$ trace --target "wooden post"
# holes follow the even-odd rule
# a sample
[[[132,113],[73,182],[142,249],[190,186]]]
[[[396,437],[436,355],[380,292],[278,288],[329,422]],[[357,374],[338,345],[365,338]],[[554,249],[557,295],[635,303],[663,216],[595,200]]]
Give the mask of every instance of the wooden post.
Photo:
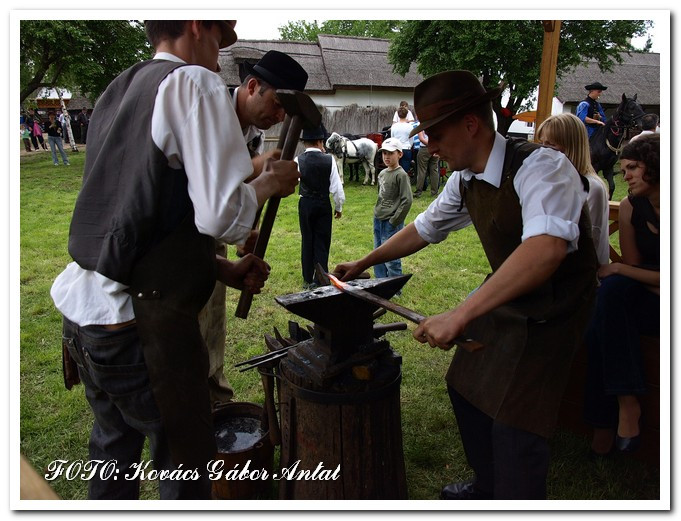
[[[535,137],[536,135],[536,130],[543,121],[551,115],[552,101],[555,86],[557,59],[560,36],[561,20],[554,20],[552,21],[543,21],[544,35],[539,87],[537,111],[535,123]]]

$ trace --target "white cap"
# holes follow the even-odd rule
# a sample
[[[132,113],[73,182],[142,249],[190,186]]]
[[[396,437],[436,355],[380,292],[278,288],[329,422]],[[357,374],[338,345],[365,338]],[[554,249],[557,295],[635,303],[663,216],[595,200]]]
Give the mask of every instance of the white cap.
[[[402,144],[400,140],[396,138],[392,137],[383,141],[382,145],[378,151],[383,151],[383,150],[392,152],[393,151],[402,151]]]

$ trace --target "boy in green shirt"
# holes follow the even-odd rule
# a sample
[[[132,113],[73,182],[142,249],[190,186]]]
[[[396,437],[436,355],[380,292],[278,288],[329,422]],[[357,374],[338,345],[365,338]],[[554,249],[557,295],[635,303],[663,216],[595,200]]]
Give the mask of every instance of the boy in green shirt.
[[[411,207],[412,201],[412,193],[408,175],[399,164],[402,153],[402,143],[396,138],[387,138],[379,149],[386,167],[378,176],[378,198],[374,210],[374,245],[376,249],[393,235],[403,228],[405,219]],[[401,260],[399,258],[383,264],[374,265],[374,276],[380,278],[402,275]]]

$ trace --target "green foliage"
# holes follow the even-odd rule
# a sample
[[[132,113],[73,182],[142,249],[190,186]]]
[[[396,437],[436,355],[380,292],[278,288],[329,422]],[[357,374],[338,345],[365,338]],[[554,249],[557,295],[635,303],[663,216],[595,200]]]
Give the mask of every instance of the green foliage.
[[[151,56],[151,51],[146,39],[143,26],[139,21],[117,20],[22,20],[20,24],[20,98],[21,103],[38,88],[58,86],[78,90],[94,100],[118,74],[135,63]]]
[[[412,62],[416,62],[420,73],[427,77],[442,71],[460,69],[469,70],[480,78],[487,89],[493,88],[504,82],[511,96],[505,106],[513,115],[529,107],[533,93],[538,86],[544,35],[543,24],[538,20],[411,20],[403,22],[399,33],[394,38],[387,57],[397,73],[405,75]],[[602,71],[610,71],[616,62],[621,62],[620,51],[633,49],[628,39],[644,34],[651,25],[649,21],[625,20],[564,20],[561,25],[561,37],[558,54],[557,78],[567,75],[586,59],[596,59]],[[497,98],[493,105],[498,119],[500,132],[505,133],[512,120],[501,115],[501,98]]]
[[[67,392],[61,376],[61,317],[48,294],[53,281],[70,260],[66,246],[71,213],[81,182],[86,153],[68,153],[71,167],[53,166],[49,152],[33,152],[21,158],[20,183],[20,405],[20,450],[40,473],[55,459],[88,460],[88,437],[93,419],[81,384]],[[388,333],[390,344],[402,357],[401,413],[403,441],[409,499],[435,499],[444,483],[471,478],[445,387],[444,376],[453,354],[415,342],[409,331]],[[255,296],[247,321],[233,317],[240,293],[227,290],[227,346],[225,373],[235,390],[235,399],[263,404],[264,396],[260,379],[255,371],[237,372],[233,364],[265,352],[264,334],[273,334],[274,326],[285,334],[289,319],[306,324],[274,302],[274,296],[300,291],[302,284],[297,196],[282,199],[266,257],[273,270],[262,294]],[[428,316],[452,308],[483,280],[490,270],[474,229],[470,227],[452,234],[447,240],[403,259],[403,272],[414,274],[397,301]],[[552,459],[549,477],[549,498],[565,500],[608,499],[659,499],[659,471],[626,457],[597,463],[587,460],[588,441],[564,432],[552,441]],[[345,183],[346,201],[341,220],[334,220],[329,266],[360,257],[372,248],[372,214],[377,195],[376,187]],[[86,499],[87,481],[59,479],[49,483],[63,499]],[[407,221],[411,221],[433,201],[425,192],[421,198],[415,199]],[[157,482],[144,481],[141,494],[142,499],[158,499]],[[617,175],[616,201],[626,194],[626,183]],[[387,314],[379,320],[387,323],[401,320],[395,315]],[[234,248],[228,248],[228,255],[234,259]],[[142,457],[147,462],[150,456],[147,450]]]
[[[302,20],[298,21],[290,21],[285,25],[279,27],[281,38],[286,40],[307,41],[311,41],[316,42],[319,34],[355,36],[392,39],[399,31],[402,22],[397,20],[327,20],[319,24],[316,20],[309,22]]]

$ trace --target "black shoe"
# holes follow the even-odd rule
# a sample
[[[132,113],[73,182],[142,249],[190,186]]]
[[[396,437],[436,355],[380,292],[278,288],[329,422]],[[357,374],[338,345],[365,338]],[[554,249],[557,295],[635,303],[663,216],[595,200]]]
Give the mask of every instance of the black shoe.
[[[470,481],[466,482],[448,484],[441,490],[440,499],[449,500],[486,500],[493,499],[492,494],[479,490],[475,485],[475,481]]]
[[[640,447],[641,442],[641,438],[640,434],[633,437],[620,437],[618,434],[615,439],[615,445],[618,451],[623,452],[632,452],[636,450]]]

